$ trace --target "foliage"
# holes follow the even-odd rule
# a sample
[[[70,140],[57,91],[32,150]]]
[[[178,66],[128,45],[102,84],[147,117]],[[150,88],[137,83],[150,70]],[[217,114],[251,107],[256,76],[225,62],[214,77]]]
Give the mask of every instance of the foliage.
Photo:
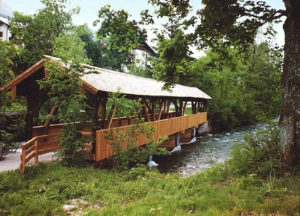
[[[188,7],[186,3],[180,1],[176,5],[169,1],[164,1],[150,0],[149,3],[156,7],[154,14],[164,22],[162,31],[155,30],[156,37],[158,56],[153,58],[152,62],[153,70],[153,76],[157,79],[165,82],[165,88],[168,88],[177,83],[185,84],[184,76],[189,73],[189,63],[193,59],[189,56],[193,53],[189,50],[192,43],[191,34],[187,34],[185,33],[189,26],[194,25],[195,17],[186,17],[191,10],[191,7]],[[147,24],[153,24],[154,20],[147,10],[142,12],[143,22]]]
[[[79,164],[82,157],[82,153],[81,151],[85,140],[81,135],[80,131],[86,126],[86,121],[89,115],[86,95],[81,90],[81,84],[79,77],[85,74],[85,69],[80,63],[88,62],[84,50],[84,44],[81,40],[75,33],[63,34],[55,40],[54,49],[55,56],[61,57],[61,61],[48,61],[45,66],[49,73],[48,77],[40,81],[39,83],[42,89],[46,89],[50,92],[48,94],[50,99],[47,105],[51,107],[56,106],[57,108],[57,112],[56,117],[59,122],[63,123],[62,135],[59,138],[59,156],[64,164],[69,166]],[[62,69],[62,64],[69,66],[66,68]]]
[[[15,44],[19,47],[18,55],[15,60],[17,63],[15,70],[19,73],[23,71],[41,59],[42,55],[46,54],[49,55],[53,55],[54,42],[58,36],[69,29],[71,24],[71,19],[72,15],[78,13],[78,9],[73,9],[69,11],[66,11],[66,6],[67,0],[40,0],[45,6],[44,8],[39,10],[37,14],[31,15],[24,15],[18,12],[15,12],[14,16],[10,23],[10,31],[14,36],[11,43]]]
[[[157,155],[166,154],[169,152],[164,148],[160,148],[159,145],[166,140],[165,136],[157,141],[153,139],[153,134],[155,131],[154,127],[149,125],[149,123],[145,123],[143,118],[139,116],[141,109],[141,104],[140,100],[135,101],[133,100],[129,103],[123,103],[126,102],[125,96],[119,97],[119,94],[112,94],[109,98],[108,102],[117,106],[120,113],[118,114],[121,116],[134,117],[134,124],[130,127],[125,130],[119,129],[116,133],[112,130],[108,131],[105,138],[112,149],[117,155],[113,156],[114,168],[122,170],[127,169],[139,163],[144,163],[148,159],[150,155]],[[138,147],[138,142],[141,137],[144,137],[146,141],[145,146],[142,147]]]
[[[142,77],[148,78],[152,78],[153,74],[152,70],[150,68],[146,67],[145,69],[141,67],[136,66],[136,64],[134,63],[129,66],[129,74],[130,74]]]
[[[189,43],[184,34],[182,30],[177,30],[173,34],[172,38],[167,38],[162,34],[157,35],[159,56],[153,58],[152,62],[153,68],[153,75],[157,80],[167,81],[164,87],[167,88],[171,87],[173,84],[178,83],[184,84],[185,81],[184,76],[189,73],[189,65],[191,61],[191,57],[189,57],[190,52],[189,49]]]
[[[0,96],[0,152],[0,159],[3,152],[9,150],[12,146],[11,141],[17,136],[13,133],[19,133],[19,131],[16,132],[12,129],[17,129],[23,122],[21,121],[20,123],[9,121],[13,118],[10,118],[3,112],[11,106],[11,100],[8,94],[1,93]],[[5,41],[0,40],[0,78],[1,76],[0,83],[1,87],[13,78],[14,74],[11,68],[13,64],[13,59],[16,54],[16,48]]]
[[[147,39],[146,30],[139,27],[137,20],[130,20],[130,17],[127,12],[123,10],[115,11],[111,9],[108,4],[100,9],[98,15],[99,19],[95,21],[94,25],[100,24],[100,28],[97,33],[98,41],[99,45],[101,43],[105,50],[104,51],[102,56],[103,60],[100,66],[117,70],[122,70],[122,64],[126,63],[130,55],[131,50],[138,46]]]
[[[13,59],[15,56],[17,52],[15,47],[7,42],[2,40],[0,40],[0,76],[1,78],[0,80],[0,84],[1,88],[3,86],[14,77],[14,74],[12,69],[13,63]],[[7,95],[3,94],[0,94],[0,109],[1,109],[10,105]]]
[[[201,18],[201,22],[197,27],[195,33],[202,38],[198,43],[206,43],[206,45],[212,46],[219,45],[218,43],[219,39],[228,44],[236,43],[244,47],[254,42],[255,37],[257,33],[258,28],[269,22],[275,21],[276,22],[280,22],[280,18],[284,15],[283,11],[272,8],[264,1],[260,1],[226,0],[221,2],[217,0],[203,0],[204,8],[197,12]],[[274,35],[274,31],[271,26],[266,29],[266,34]],[[219,12],[222,7],[222,13]]]
[[[242,53],[237,49],[225,47],[216,51],[212,50],[208,50],[205,55],[190,64],[190,76],[186,76],[186,80],[190,85],[198,87],[208,94],[213,98],[208,104],[208,117],[212,126],[216,130],[221,130],[235,127],[265,119],[269,119],[274,117],[279,114],[281,91],[280,83],[282,58],[280,50],[276,50],[266,43],[254,44],[252,48]]]
[[[67,215],[66,211],[61,207],[65,204],[72,204],[76,206],[70,212],[75,214],[96,215],[176,215],[227,215],[258,214],[298,215],[300,203],[298,198],[300,190],[299,182],[300,178],[299,174],[272,179],[274,189],[286,188],[286,191],[265,194],[270,181],[253,177],[238,177],[230,178],[220,166],[186,178],[181,178],[175,174],[162,174],[139,167],[124,172],[109,170],[102,170],[87,168],[74,168],[64,167],[57,163],[42,163],[37,166],[29,167],[22,178],[17,171],[0,173],[0,215]]]
[[[227,162],[230,167],[231,165],[232,172],[240,175],[255,174],[265,177],[271,174],[275,174],[282,173],[283,169],[281,162],[280,143],[279,131],[278,123],[272,123],[264,129],[252,134],[246,134],[244,137],[244,141],[240,143],[235,145],[232,151],[232,158]]]
[[[127,12],[123,10],[115,11],[111,9],[108,4],[100,9],[98,14],[99,18],[95,23],[96,24],[100,22],[101,26],[97,33],[97,35],[100,40],[104,40],[109,49],[113,50],[117,50],[121,52],[124,51],[130,51],[138,46],[143,42],[145,42],[146,38],[147,38],[145,29],[141,29],[138,25],[137,21],[133,20],[129,20],[129,16]]]

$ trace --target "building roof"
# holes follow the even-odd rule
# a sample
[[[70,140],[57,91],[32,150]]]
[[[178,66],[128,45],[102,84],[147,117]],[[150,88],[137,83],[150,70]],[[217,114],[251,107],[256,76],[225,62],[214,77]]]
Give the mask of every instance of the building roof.
[[[149,51],[147,52],[154,54],[152,55],[157,55],[157,52],[146,42],[144,42],[139,46],[134,49],[139,49]]]
[[[0,22],[6,24],[8,26],[9,26],[9,22],[7,18],[1,17],[1,14],[0,17]]]
[[[111,93],[115,93],[119,92],[126,95],[138,96],[153,97],[163,97],[180,98],[203,99],[209,100],[211,97],[199,89],[195,87],[190,87],[177,84],[170,91],[162,90],[164,83],[149,78],[145,78],[129,74],[105,69],[88,65],[82,65],[87,66],[85,70],[91,72],[95,71],[98,73],[90,73],[85,75],[81,78],[84,82],[83,81],[83,86],[89,91],[93,93],[104,92]],[[33,70],[37,71],[44,63],[43,59],[29,69],[21,74],[12,81],[6,85],[1,88],[0,91],[5,92],[10,90],[16,85],[26,78],[34,73]],[[60,59],[55,57],[49,56],[44,57],[52,61],[60,61]],[[67,67],[66,64],[62,66]]]

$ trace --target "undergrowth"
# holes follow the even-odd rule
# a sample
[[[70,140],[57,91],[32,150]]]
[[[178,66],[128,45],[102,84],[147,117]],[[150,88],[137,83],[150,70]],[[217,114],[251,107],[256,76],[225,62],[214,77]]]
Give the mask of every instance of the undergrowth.
[[[300,175],[288,176],[279,178],[263,179],[253,176],[233,177],[226,170],[224,166],[220,165],[198,174],[184,179],[175,174],[161,174],[157,171],[151,171],[143,167],[138,167],[122,172],[110,170],[101,170],[89,168],[76,168],[64,167],[58,163],[42,164],[26,169],[25,177],[20,177],[19,171],[0,173],[0,215],[66,215],[66,211],[61,207],[75,198],[88,202],[81,214],[88,215],[188,215],[192,214],[197,215],[240,215],[241,213],[254,212],[268,214],[279,212],[284,215],[299,215],[300,205],[300,187],[299,183]]]
[[[142,165],[125,171],[105,170],[86,168],[65,167],[58,163],[42,163],[27,169],[25,174],[22,178],[17,171],[0,173],[0,215],[61,215],[72,214],[93,216],[110,215],[150,215],[164,216],[173,215],[260,215],[300,215],[300,171],[295,169],[293,172],[284,170],[278,164],[278,158],[270,156],[277,152],[277,147],[270,144],[277,141],[276,134],[276,127],[272,126],[267,131],[259,132],[255,135],[250,135],[242,144],[238,144],[240,149],[235,148],[232,159],[227,163],[217,165],[207,170],[187,178],[182,178],[176,174],[162,174],[155,170],[149,170]],[[64,204],[71,203],[75,200],[83,201],[84,205],[75,206],[70,210],[63,209]]]

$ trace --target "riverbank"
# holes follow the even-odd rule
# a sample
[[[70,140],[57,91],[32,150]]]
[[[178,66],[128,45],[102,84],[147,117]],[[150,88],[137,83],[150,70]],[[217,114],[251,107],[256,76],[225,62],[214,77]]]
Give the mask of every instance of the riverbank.
[[[120,172],[87,168],[71,168],[63,167],[58,163],[42,163],[27,169],[24,177],[20,177],[17,171],[0,173],[0,215],[105,215],[226,215],[257,215],[261,214],[284,215],[299,215],[300,209],[300,173],[287,173],[278,179],[274,177],[263,179],[252,176],[235,177],[220,166],[212,168],[187,178],[182,178],[177,174],[162,174],[157,171],[150,171],[144,168],[135,168],[128,171]]]

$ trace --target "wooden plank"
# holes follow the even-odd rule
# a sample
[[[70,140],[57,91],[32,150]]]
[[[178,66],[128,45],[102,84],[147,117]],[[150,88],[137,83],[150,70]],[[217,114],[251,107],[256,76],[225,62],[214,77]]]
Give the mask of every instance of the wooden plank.
[[[163,110],[164,101],[162,100],[159,104],[159,109],[158,116],[157,120],[160,120],[161,119],[161,115]]]
[[[147,101],[143,101],[143,105],[145,106],[143,106],[145,114],[146,120],[148,122],[152,121],[151,120],[149,114],[149,108],[146,102]]]
[[[21,175],[23,175],[25,171],[25,161],[26,155],[25,148],[26,147],[22,146],[21,160],[20,167],[20,171]]]
[[[38,162],[38,152],[39,154],[38,149],[38,140],[39,139],[35,140],[34,145],[34,150],[35,150],[34,154],[35,160],[35,164],[39,163]]]
[[[26,157],[25,162],[25,164],[29,162],[33,157],[34,159],[35,154],[33,153],[31,154],[30,155]]]
[[[44,77],[47,78],[49,77],[49,73],[48,69],[45,68],[44,71]]]
[[[35,151],[35,146],[33,145],[31,146],[25,150],[26,155],[30,154],[31,152]]]
[[[17,90],[16,86],[13,86],[11,91],[11,95],[12,101],[15,101],[16,100],[16,96]]]

